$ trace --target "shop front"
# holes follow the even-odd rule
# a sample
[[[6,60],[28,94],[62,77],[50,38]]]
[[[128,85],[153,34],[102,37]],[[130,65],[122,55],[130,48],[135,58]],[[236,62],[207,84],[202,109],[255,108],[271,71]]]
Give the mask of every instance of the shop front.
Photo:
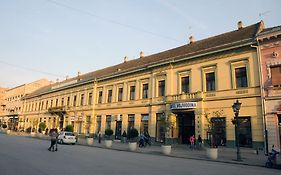
[[[197,102],[181,102],[179,103],[172,103],[171,106],[171,111],[176,117],[176,124],[175,133],[179,144],[190,144],[189,139],[192,135],[195,135],[195,110],[197,107]]]

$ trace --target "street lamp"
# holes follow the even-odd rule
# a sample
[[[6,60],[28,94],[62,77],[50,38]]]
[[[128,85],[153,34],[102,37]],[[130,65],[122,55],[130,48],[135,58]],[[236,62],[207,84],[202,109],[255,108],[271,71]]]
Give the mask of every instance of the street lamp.
[[[239,122],[238,118],[240,109],[242,103],[240,103],[237,99],[236,102],[232,105],[233,111],[235,114],[235,139],[237,151],[237,161],[242,161],[240,153],[239,138]]]

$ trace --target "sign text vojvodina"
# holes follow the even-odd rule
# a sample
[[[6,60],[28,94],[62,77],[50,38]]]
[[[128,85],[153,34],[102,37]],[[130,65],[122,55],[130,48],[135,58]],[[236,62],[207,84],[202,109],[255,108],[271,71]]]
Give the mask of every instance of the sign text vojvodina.
[[[170,108],[173,110],[174,109],[185,109],[196,108],[197,106],[197,102],[183,102],[181,103],[172,103]]]

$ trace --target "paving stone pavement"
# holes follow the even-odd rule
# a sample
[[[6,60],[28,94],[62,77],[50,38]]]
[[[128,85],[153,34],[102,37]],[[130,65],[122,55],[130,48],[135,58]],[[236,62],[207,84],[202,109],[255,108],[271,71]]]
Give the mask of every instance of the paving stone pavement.
[[[257,155],[256,150],[245,148],[240,149],[242,161],[236,161],[236,149],[234,148],[219,147],[218,152],[218,160],[212,160],[207,157],[205,149],[203,148],[199,150],[198,149],[192,150],[187,145],[177,144],[173,144],[172,147],[172,152],[168,156],[173,157],[199,160],[210,161],[222,162],[226,163],[239,164],[253,166],[257,166],[264,167],[266,162],[267,158],[261,150]],[[100,144],[95,138],[92,145],[88,145],[85,138],[79,138],[77,144],[79,145],[91,147],[96,147],[104,149],[109,149],[121,151],[130,151],[127,143],[122,143],[118,140],[114,140],[111,148],[106,148],[103,139]],[[161,150],[161,146],[157,144],[157,145],[148,146],[143,148],[137,148],[136,153],[150,154],[162,156],[167,156],[162,154]],[[36,134],[32,136],[29,134],[16,132],[12,132],[8,135],[14,135],[34,138],[37,139],[41,139],[48,140],[50,136],[40,134]],[[277,162],[281,164],[281,156],[277,156]]]

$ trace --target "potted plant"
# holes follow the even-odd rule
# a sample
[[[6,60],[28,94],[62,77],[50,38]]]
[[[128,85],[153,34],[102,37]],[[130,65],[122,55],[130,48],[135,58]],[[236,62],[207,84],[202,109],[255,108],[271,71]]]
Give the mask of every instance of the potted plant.
[[[113,130],[109,128],[108,127],[105,131],[105,140],[106,138],[105,142],[105,146],[108,148],[110,148],[112,145],[112,140]]]
[[[87,145],[93,145],[94,139],[93,140],[93,136],[94,135],[90,134],[86,137]]]
[[[39,130],[38,128],[39,133],[40,133],[44,134],[45,132],[46,126],[45,122],[41,122],[39,125]]]
[[[131,128],[128,132],[128,138],[129,144],[128,142],[129,148],[130,151],[135,151],[137,148],[137,142],[139,134],[138,130],[134,128]]]
[[[218,146],[216,136],[217,125],[216,127],[214,120],[209,116],[211,115],[210,113],[206,111],[204,114],[204,116],[208,124],[207,130],[208,140],[207,138],[207,143],[206,154],[208,158],[215,160],[218,158]],[[213,111],[212,113],[214,118],[222,117],[221,116],[225,113],[224,112],[223,110],[219,110],[217,111]]]
[[[2,127],[4,129],[4,133],[7,132],[5,133],[9,134],[7,128],[7,124],[3,124]]]
[[[171,152],[171,143],[170,132],[173,127],[175,123],[175,114],[171,113],[166,114],[168,115],[163,114],[161,119],[162,119],[164,135],[164,139],[163,143],[165,144],[161,145],[162,153],[165,155],[169,155]]]
[[[73,132],[74,130],[73,125],[67,125],[64,130],[65,131],[69,132]]]

